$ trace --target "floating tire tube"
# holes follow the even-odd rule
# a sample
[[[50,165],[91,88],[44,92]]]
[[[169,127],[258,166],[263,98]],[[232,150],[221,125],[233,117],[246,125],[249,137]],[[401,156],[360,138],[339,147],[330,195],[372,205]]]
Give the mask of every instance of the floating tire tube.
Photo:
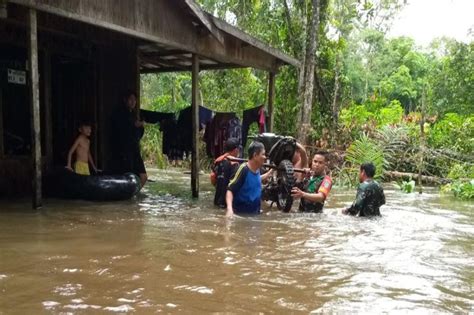
[[[140,189],[140,181],[137,175],[132,173],[128,173],[121,175],[95,175],[87,176],[77,174],[66,169],[59,169],[46,175],[44,181],[45,195],[48,197],[68,199],[79,199],[95,201],[105,201],[126,200],[132,198]]]

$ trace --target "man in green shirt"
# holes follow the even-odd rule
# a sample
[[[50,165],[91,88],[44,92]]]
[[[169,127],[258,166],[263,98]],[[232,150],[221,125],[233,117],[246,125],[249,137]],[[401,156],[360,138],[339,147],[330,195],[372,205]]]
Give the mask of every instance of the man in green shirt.
[[[322,212],[325,201],[332,187],[332,181],[330,176],[326,175],[326,159],[323,154],[317,153],[314,156],[311,162],[311,176],[304,190],[299,189],[298,187],[294,187],[291,192],[292,196],[296,198],[301,198],[299,209],[302,212],[311,212],[318,213]]]
[[[360,166],[359,178],[360,184],[357,192],[356,199],[352,205],[342,211],[345,214],[364,216],[376,216],[380,215],[380,208],[385,202],[385,197],[384,192],[380,184],[373,179],[376,169],[373,163],[365,163]]]

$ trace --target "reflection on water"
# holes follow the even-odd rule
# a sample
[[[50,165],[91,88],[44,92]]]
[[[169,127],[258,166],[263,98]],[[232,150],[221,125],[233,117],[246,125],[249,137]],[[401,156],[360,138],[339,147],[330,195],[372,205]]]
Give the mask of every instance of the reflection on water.
[[[473,285],[474,281],[474,204],[441,197],[434,190],[422,195],[415,194],[407,195],[387,188],[387,205],[382,208],[383,217],[372,219],[362,219],[340,215],[340,209],[352,201],[355,192],[334,189],[323,215],[284,214],[274,211],[255,217],[238,217],[230,221],[225,219],[222,212],[212,207],[212,192],[205,176],[201,180],[202,198],[198,201],[190,199],[188,175],[170,171],[155,173],[156,182],[150,184],[145,192],[132,201],[116,203],[48,200],[44,209],[38,212],[29,210],[29,203],[0,203],[0,313],[124,313],[136,311],[140,313],[169,312],[228,312],[309,313],[356,313],[406,312],[465,313],[474,311]]]

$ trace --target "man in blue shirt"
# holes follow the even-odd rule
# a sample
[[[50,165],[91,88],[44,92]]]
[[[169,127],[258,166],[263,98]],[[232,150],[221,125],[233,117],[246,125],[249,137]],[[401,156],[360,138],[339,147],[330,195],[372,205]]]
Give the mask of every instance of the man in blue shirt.
[[[261,186],[261,181],[266,179],[270,175],[271,171],[261,176],[260,173],[260,169],[266,161],[264,144],[255,141],[250,144],[248,151],[249,159],[247,163],[243,163],[237,170],[233,178],[229,183],[226,195],[227,211],[225,216],[230,217],[235,213],[240,214],[260,214]]]

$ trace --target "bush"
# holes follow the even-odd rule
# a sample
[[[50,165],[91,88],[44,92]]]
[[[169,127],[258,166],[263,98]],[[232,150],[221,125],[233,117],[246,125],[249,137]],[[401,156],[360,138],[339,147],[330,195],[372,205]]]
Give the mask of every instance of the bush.
[[[436,123],[430,131],[428,139],[428,143],[435,148],[449,148],[460,153],[473,155],[474,149],[474,115],[465,116],[453,113],[449,113],[444,116],[444,118]]]
[[[146,162],[153,165],[158,168],[163,169],[168,165],[166,156],[162,154],[162,134],[157,125],[147,125],[144,136],[141,142],[141,151],[143,159]]]
[[[382,177],[383,173],[387,166],[387,162],[382,149],[376,142],[364,135],[362,137],[351,144],[346,153],[344,169],[342,173],[350,178],[352,184],[356,184],[358,181],[358,176],[361,164],[368,162],[372,162],[376,168],[376,173],[374,177],[377,179]]]
[[[455,197],[462,199],[474,199],[474,179],[471,180],[466,182],[460,181],[456,181],[447,185],[443,186],[442,191],[446,191],[451,192],[453,193]]]
[[[364,105],[358,105],[354,104],[349,107],[345,109],[342,109],[340,116],[341,121],[345,128],[352,128],[357,126],[361,126],[366,123],[369,119],[373,117],[372,113],[368,111]]]
[[[375,115],[378,126],[394,125],[399,124],[402,120],[404,111],[401,104],[398,100],[394,100],[386,107],[382,108],[377,111]]]
[[[474,179],[474,165],[470,165],[466,163],[462,164],[460,163],[456,163],[451,167],[449,172],[447,178],[454,180],[467,179]]]

